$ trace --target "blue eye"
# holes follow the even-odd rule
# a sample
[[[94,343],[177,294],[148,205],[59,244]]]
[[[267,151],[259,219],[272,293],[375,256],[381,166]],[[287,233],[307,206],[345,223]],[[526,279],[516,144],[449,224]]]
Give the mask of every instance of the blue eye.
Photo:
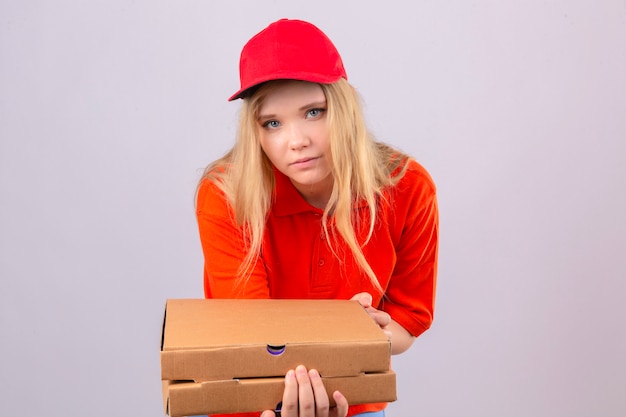
[[[263,128],[274,129],[280,126],[280,124],[278,121],[274,120],[269,120],[262,124]]]
[[[315,108],[310,110],[306,113],[306,117],[309,118],[319,118],[323,113],[327,109],[319,108]]]

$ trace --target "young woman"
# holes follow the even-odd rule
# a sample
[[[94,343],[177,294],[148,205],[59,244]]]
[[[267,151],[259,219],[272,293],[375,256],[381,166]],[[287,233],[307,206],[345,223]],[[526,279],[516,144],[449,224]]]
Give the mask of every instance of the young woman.
[[[391,339],[392,353],[401,353],[410,347],[416,337],[429,328],[433,315],[437,265],[438,217],[435,187],[427,171],[413,159],[399,151],[374,140],[366,128],[356,91],[349,83],[340,55],[330,40],[315,26],[304,21],[283,19],[273,23],[251,39],[242,50],[240,64],[241,89],[229,99],[243,99],[236,143],[226,155],[208,166],[197,190],[197,217],[205,261],[204,284],[207,298],[279,298],[354,299],[360,302]],[[356,415],[383,416],[385,404],[350,405],[338,391],[332,395],[337,407],[329,407],[329,399],[317,372],[300,366],[286,374],[282,417],[352,416]],[[262,417],[273,417],[273,411],[264,411]]]

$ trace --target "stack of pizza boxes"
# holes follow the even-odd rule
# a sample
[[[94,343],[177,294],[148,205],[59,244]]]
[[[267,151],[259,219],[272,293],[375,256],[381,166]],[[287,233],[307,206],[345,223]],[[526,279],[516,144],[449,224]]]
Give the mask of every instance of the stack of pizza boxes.
[[[332,392],[339,389],[351,405],[366,403],[395,401],[396,397],[395,373],[390,369],[390,340],[358,302],[342,300],[243,300],[209,299],[173,299],[166,302],[161,348],[161,365],[165,411],[170,417],[245,412],[256,412],[268,409],[280,409],[284,386],[284,377],[287,371],[301,364],[320,373],[333,405]]]

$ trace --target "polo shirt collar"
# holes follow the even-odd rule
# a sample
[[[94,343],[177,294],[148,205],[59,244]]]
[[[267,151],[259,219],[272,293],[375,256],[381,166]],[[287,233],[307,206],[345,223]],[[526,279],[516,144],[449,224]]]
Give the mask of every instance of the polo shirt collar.
[[[317,208],[309,204],[301,195],[292,183],[289,178],[276,169],[274,169],[275,185],[273,207],[273,213],[277,216],[288,216],[294,214],[308,212],[322,214],[323,210]]]
[[[275,184],[273,206],[272,210],[275,216],[287,216],[299,213],[309,212],[319,214],[323,214],[323,210],[310,205],[300,194],[287,176],[283,174],[278,170],[274,168]],[[357,204],[357,208],[367,207],[367,203],[364,199]]]

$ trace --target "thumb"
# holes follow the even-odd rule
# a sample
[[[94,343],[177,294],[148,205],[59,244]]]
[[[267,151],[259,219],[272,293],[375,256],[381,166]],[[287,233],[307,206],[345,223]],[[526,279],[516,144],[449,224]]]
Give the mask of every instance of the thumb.
[[[371,306],[372,302],[372,295],[366,292],[362,292],[355,295],[351,298],[351,300],[355,300],[359,302],[362,306],[366,308]]]

